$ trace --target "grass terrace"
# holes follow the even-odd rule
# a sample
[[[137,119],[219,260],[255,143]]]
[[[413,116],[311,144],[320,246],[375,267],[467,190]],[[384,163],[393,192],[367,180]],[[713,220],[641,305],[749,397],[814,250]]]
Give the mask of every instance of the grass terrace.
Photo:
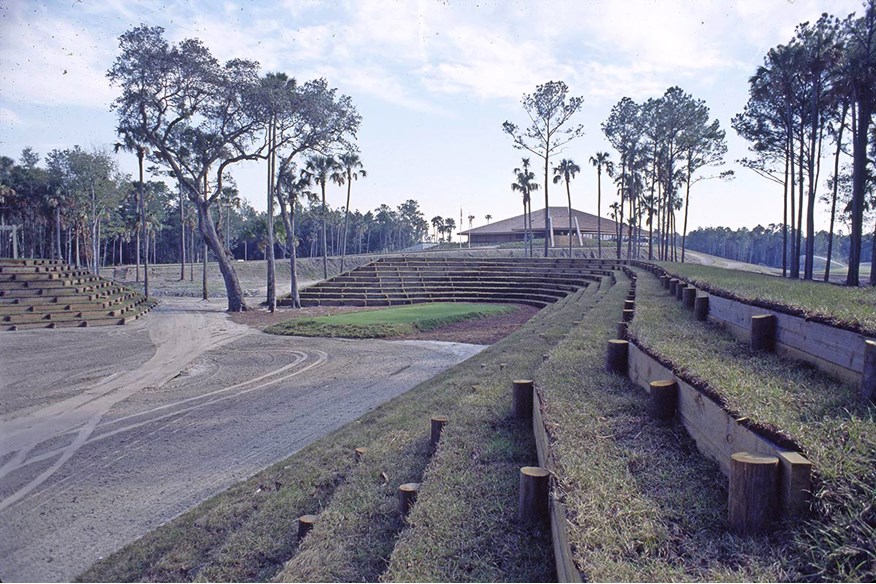
[[[670,361],[682,372],[719,396],[728,410],[795,443],[804,455],[814,463],[817,479],[813,502],[814,518],[794,532],[796,552],[786,557],[791,579],[875,580],[876,574],[876,407],[862,404],[857,387],[839,382],[810,366],[768,354],[754,352],[716,325],[699,322],[660,286],[659,280],[642,271],[637,292],[636,314],[629,332],[655,354]],[[858,293],[833,286],[815,285],[820,303],[842,309],[847,318],[863,321],[859,313],[835,298],[831,303],[827,294]],[[746,296],[745,277],[735,271],[724,279],[708,271],[709,282],[735,286],[742,297]],[[778,290],[806,284],[763,278],[771,282],[747,297],[765,294],[771,285]]]
[[[514,308],[506,305],[479,303],[459,303],[437,302],[395,307],[378,310],[366,310],[302,319],[294,319],[268,327],[265,332],[282,335],[359,338],[377,338],[399,336],[419,331],[425,332],[453,323],[511,312]]]
[[[747,272],[686,263],[660,263],[669,274],[686,279],[704,290],[724,296],[728,295],[748,303],[790,312],[860,332],[872,336],[876,336],[876,288],[850,288],[818,282],[788,280],[783,278]]]
[[[587,316],[584,324],[572,328],[568,336],[550,351],[550,360],[539,370],[535,378],[551,440],[551,449],[561,499],[567,507],[570,541],[575,559],[585,581],[779,581],[789,578],[780,563],[785,551],[779,535],[745,538],[728,534],[726,480],[715,465],[704,459],[680,425],[662,425],[648,415],[646,393],[624,378],[604,371],[606,341],[614,337],[627,287],[619,283]]]
[[[478,581],[549,581],[554,574],[550,535],[517,524],[518,468],[537,461],[531,426],[510,420],[510,383],[515,378],[531,377],[542,363],[542,354],[564,337],[570,325],[595,301],[597,285],[593,284],[545,308],[514,333],[465,362],[449,370],[159,528],[102,561],[79,577],[85,581],[267,581],[370,581],[385,580]],[[423,482],[418,499],[406,521],[396,510],[398,485],[409,482]],[[450,417],[435,455],[429,449],[429,418],[438,413]],[[297,536],[297,516],[319,513],[314,529],[299,543]],[[362,461],[354,464],[353,451],[357,447],[369,448]]]

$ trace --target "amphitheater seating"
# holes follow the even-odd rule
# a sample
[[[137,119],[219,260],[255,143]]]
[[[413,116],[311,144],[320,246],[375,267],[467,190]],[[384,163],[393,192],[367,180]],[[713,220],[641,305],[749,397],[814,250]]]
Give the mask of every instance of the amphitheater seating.
[[[83,327],[126,324],[148,312],[155,305],[141,294],[109,280],[95,276],[88,270],[73,267],[56,260],[27,260],[0,259],[0,330],[19,330],[36,328]]]
[[[384,306],[431,302],[494,302],[526,304],[541,308],[611,273],[617,266],[610,261],[560,258],[531,259],[521,258],[393,257],[381,259],[301,291],[300,296],[302,306]],[[278,302],[288,304],[288,298]]]

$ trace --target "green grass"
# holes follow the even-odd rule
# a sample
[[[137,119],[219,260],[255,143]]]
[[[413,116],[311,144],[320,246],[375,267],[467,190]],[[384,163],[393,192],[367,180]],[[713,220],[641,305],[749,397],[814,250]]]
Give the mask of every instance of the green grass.
[[[511,335],[469,360],[441,374],[233,488],[209,500],[96,564],[79,578],[86,581],[202,580],[221,581],[287,580],[296,581],[376,581],[381,578],[444,581],[544,581],[552,578],[553,562],[548,533],[534,533],[515,522],[519,467],[535,463],[535,445],[528,425],[510,421],[510,379],[531,376],[542,361],[541,354],[564,335],[571,319],[578,318],[596,287],[591,286],[544,309]],[[396,490],[401,483],[423,480],[423,490],[406,523],[397,515]],[[428,446],[429,418],[438,412],[451,417],[437,453],[432,457]],[[299,543],[295,535],[297,516],[318,512],[321,517],[309,535]],[[362,445],[370,449],[362,463],[353,464],[352,450]]]
[[[399,336],[419,331],[425,332],[454,323],[512,312],[514,308],[507,305],[479,303],[426,303],[375,310],[366,310],[309,318],[296,318],[266,328],[265,332],[282,335],[359,338],[377,338]]]
[[[692,264],[662,263],[668,273],[685,278],[703,289],[717,294],[728,293],[746,302],[769,307],[784,307],[787,311],[855,330],[876,337],[876,288],[851,288],[818,282],[788,280],[778,277]]]
[[[784,552],[779,536],[743,538],[727,534],[726,481],[715,465],[705,460],[681,426],[656,423],[646,411],[646,393],[624,378],[604,371],[606,343],[614,334],[628,286],[619,284],[588,314],[583,324],[572,328],[567,338],[550,351],[550,358],[534,378],[543,403],[545,425],[550,432],[552,453],[560,496],[566,506],[574,558],[586,581],[779,581],[788,578],[777,562]]]
[[[753,353],[748,347],[715,325],[695,322],[691,310],[686,310],[661,287],[657,279],[643,272],[639,280],[636,315],[629,331],[646,347],[675,364],[680,372],[707,385],[724,400],[729,410],[762,426],[776,430],[797,444],[815,466],[818,480],[813,498],[814,519],[795,532],[796,549],[789,570],[798,578],[825,578],[831,580],[874,580],[876,572],[876,408],[862,403],[856,387],[835,380],[811,366],[763,353]]]

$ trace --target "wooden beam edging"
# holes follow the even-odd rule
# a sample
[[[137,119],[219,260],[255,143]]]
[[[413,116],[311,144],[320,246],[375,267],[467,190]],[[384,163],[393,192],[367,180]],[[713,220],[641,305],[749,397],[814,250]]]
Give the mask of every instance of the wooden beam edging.
[[[552,484],[550,500],[551,534],[558,583],[580,583],[584,581],[573,559],[571,545],[569,539],[567,518],[564,504],[555,497],[555,483]],[[533,391],[533,430],[538,456],[539,466],[552,471],[553,466],[550,455],[550,443],[547,431],[544,425],[540,398],[537,391]]]
[[[787,311],[750,304],[730,297],[726,291],[693,283],[686,278],[680,278],[661,268],[645,262],[636,262],[635,266],[649,271],[658,277],[662,274],[694,286],[709,294],[709,309],[708,320],[723,327],[741,341],[750,340],[751,316],[772,313],[776,318],[776,352],[780,355],[807,362],[847,383],[862,384],[867,340],[876,340],[862,333],[807,319]],[[861,388],[865,395],[867,388]]]
[[[811,482],[812,463],[798,452],[784,448],[745,426],[702,392],[642,350],[634,340],[629,343],[629,377],[637,385],[649,392],[650,381],[673,378],[678,381],[678,392],[677,415],[702,454],[718,464],[723,474],[729,478],[731,471],[731,457],[734,453],[742,451],[779,457],[779,473],[778,498],[783,518],[803,516],[809,506],[809,495],[812,489]]]

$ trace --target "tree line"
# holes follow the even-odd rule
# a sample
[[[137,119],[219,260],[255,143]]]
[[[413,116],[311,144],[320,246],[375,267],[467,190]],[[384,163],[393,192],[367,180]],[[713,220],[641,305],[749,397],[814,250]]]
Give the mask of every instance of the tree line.
[[[745,227],[732,230],[726,227],[702,228],[691,231],[688,236],[688,246],[690,250],[699,251],[728,259],[777,268],[787,265],[789,258],[783,257],[784,248],[783,239],[784,226],[780,224],[771,224],[766,227],[759,225],[750,229]],[[835,266],[830,266],[827,260],[828,251],[831,246],[835,253],[835,258],[847,257],[851,244],[851,237],[847,234],[841,233],[831,235],[827,230],[821,230],[815,233],[812,245],[814,252],[814,270],[822,272],[825,282],[830,279],[831,268],[836,268],[837,259],[832,260]],[[864,236],[864,245],[862,249],[862,262],[873,261],[875,235],[871,233]]]
[[[814,278],[815,243],[814,211],[821,178],[826,174],[830,215],[826,253],[828,269],[835,252],[835,225],[839,215],[846,215],[850,228],[847,285],[859,285],[859,266],[863,259],[863,228],[866,211],[874,206],[874,161],[876,157],[876,134],[872,123],[876,104],[876,0],[865,0],[863,15],[852,14],[842,19],[825,13],[814,23],[801,23],[788,43],[770,49],[749,82],[749,99],[743,111],[732,119],[733,128],[750,143],[751,156],[739,162],[781,187],[783,202],[781,267],[784,275],[800,278],[808,279]],[[824,156],[832,159],[828,169],[821,169]],[[876,284],[876,270],[871,270],[870,284]]]
[[[163,180],[147,180],[143,186],[146,235],[141,230],[138,183],[119,171],[113,153],[98,149],[89,152],[75,145],[72,149],[52,150],[44,159],[31,148],[25,148],[17,161],[7,156],[0,156],[0,223],[22,225],[19,240],[27,257],[62,259],[74,266],[86,266],[98,275],[102,267],[133,264],[140,280],[141,265],[148,263],[181,263],[181,278],[185,277],[185,263],[203,261],[203,243],[197,227],[198,215],[178,192],[173,192]],[[384,204],[371,211],[348,210],[345,206],[323,208],[316,193],[306,189],[287,212],[298,220],[292,240],[281,216],[274,217],[274,254],[284,260],[293,256],[318,257],[322,254],[322,223],[325,216],[325,239],[328,255],[342,255],[346,252],[361,254],[403,249],[422,239],[428,231],[428,225],[417,201],[410,199],[394,208]],[[216,205],[210,210],[210,219],[224,247],[233,259],[265,259],[268,255],[267,213],[256,211],[231,179],[225,184]],[[141,234],[146,245],[141,245]]]

